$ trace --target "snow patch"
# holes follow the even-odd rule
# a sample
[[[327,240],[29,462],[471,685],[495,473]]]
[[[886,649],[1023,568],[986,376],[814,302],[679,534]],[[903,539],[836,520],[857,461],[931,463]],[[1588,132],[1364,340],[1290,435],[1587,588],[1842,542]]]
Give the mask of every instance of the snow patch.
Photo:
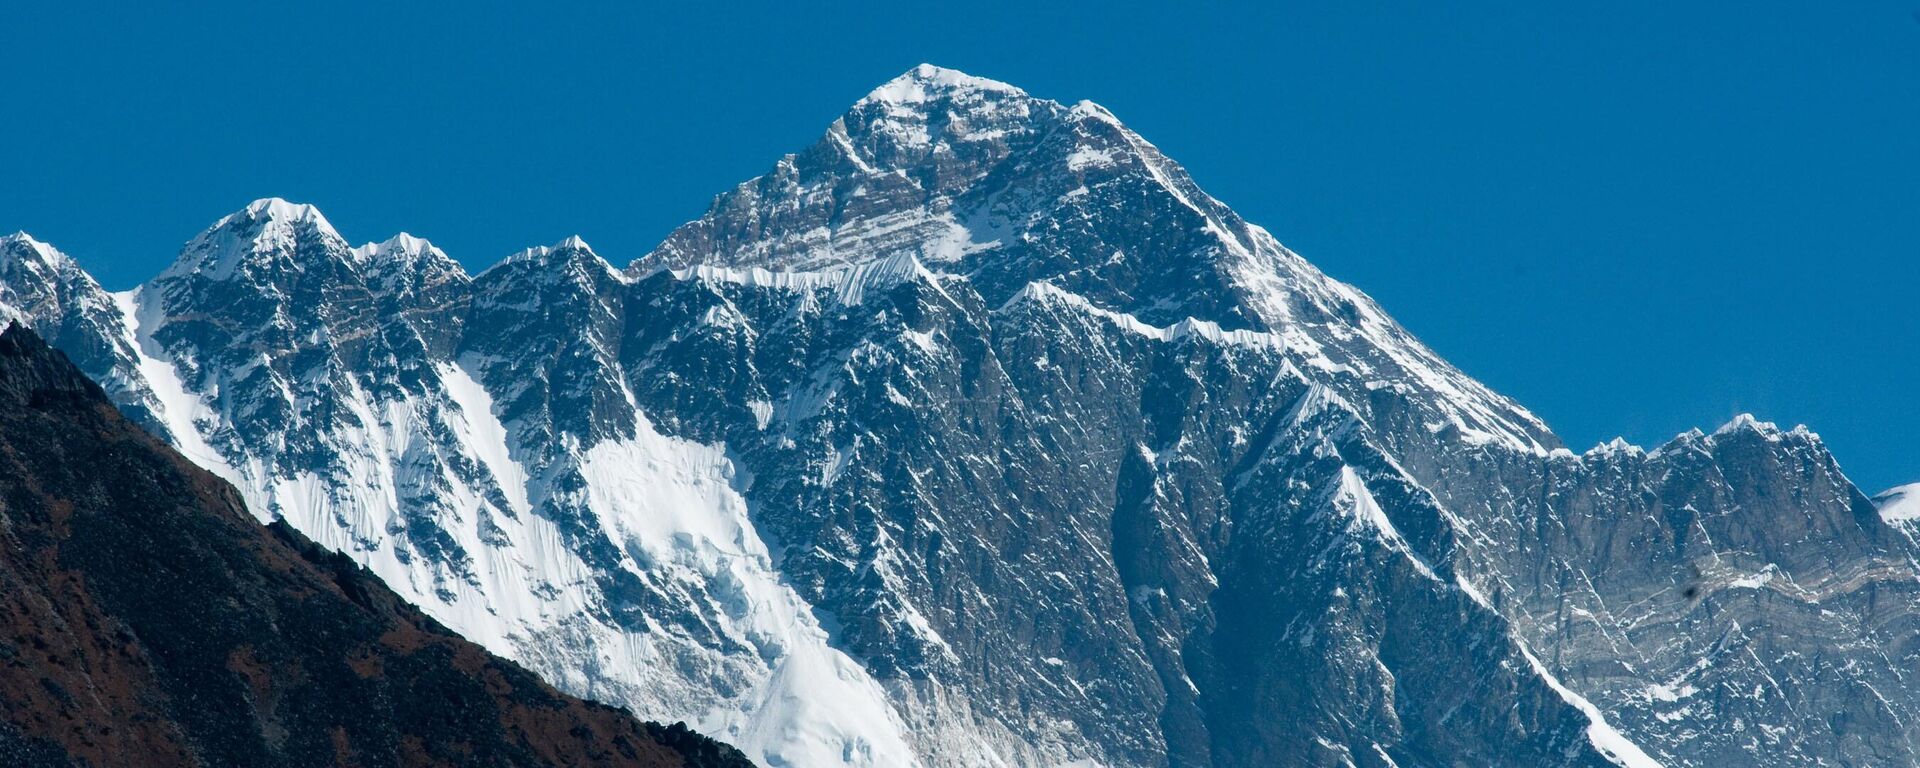
[[[451,422],[459,436],[461,444],[471,449],[495,479],[508,501],[510,509],[517,514],[525,514],[532,509],[526,490],[528,478],[524,468],[509,455],[507,430],[494,412],[492,395],[461,366],[448,363],[436,365],[447,395],[459,413]]]
[[[983,91],[1014,95],[1024,95],[1024,91],[1007,83],[974,76],[958,71],[923,63],[875,89],[858,103],[921,104],[930,101],[945,93],[956,91]]]
[[[775,572],[768,550],[749,519],[746,502],[733,486],[734,468],[722,449],[662,435],[643,416],[632,440],[606,441],[587,451],[581,465],[591,503],[611,539],[644,549],[657,571],[715,586],[711,591],[724,597],[716,618],[767,661],[770,673],[743,697],[700,716],[696,727],[743,750],[760,764],[775,766],[853,765],[904,766],[918,764],[885,692],[860,664],[832,646],[809,605]]]
[[[1883,521],[1891,523],[1902,523],[1920,519],[1920,483],[1913,483],[1889,489],[1875,496],[1873,501]]]
[[[1514,642],[1534,672],[1562,699],[1583,713],[1590,720],[1586,732],[1589,742],[1609,760],[1622,768],[1663,768],[1661,764],[1607,722],[1602,712],[1588,700],[1567,687],[1543,665],[1527,646],[1515,637]]]
[[[152,336],[164,322],[158,302],[144,301],[144,288],[110,294],[123,319],[127,346],[134,352],[137,371],[148,384],[155,402],[154,414],[174,437],[174,448],[194,463],[243,490],[249,487],[221,454],[205,441],[202,431],[211,432],[217,420],[205,401],[187,389],[169,355]],[[262,509],[249,497],[249,506],[257,516],[262,516]]]

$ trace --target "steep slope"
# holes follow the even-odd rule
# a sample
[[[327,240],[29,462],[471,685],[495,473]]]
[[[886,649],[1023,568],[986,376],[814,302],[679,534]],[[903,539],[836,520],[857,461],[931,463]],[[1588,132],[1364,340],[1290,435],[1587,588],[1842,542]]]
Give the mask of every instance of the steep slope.
[[[517,254],[471,279],[427,243],[407,236],[352,249],[313,208],[264,199],[214,225],[153,283],[113,297],[49,270],[7,272],[10,301],[30,324],[53,326],[88,301],[120,308],[68,343],[115,348],[89,374],[134,383],[115,396],[133,413],[145,402],[186,455],[239,485],[252,507],[363,563],[433,617],[569,690],[716,733],[767,765],[1639,765],[1894,764],[1912,761],[1915,546],[1852,486],[1815,436],[1746,420],[1648,452],[1619,444],[1574,456],[1533,416],[1441,360],[1356,289],[1331,279],[1199,189],[1182,169],[1096,104],[1058,105],[1004,84],[923,65],[859,100],[817,143],[734,190],[622,271],[576,238]]]
[[[12,325],[0,338],[0,584],[0,657],[0,757],[9,765],[157,765],[508,765],[747,766],[738,753],[680,729],[640,723],[621,711],[565,697],[524,670],[451,635],[341,555],[324,551],[282,523],[265,529],[246,514],[231,487],[189,463],[116,413],[100,389],[31,332]]]
[[[1196,318],[1227,328],[1274,332],[1305,362],[1374,417],[1416,421],[1429,429],[1540,453],[1559,444],[1538,419],[1445,363],[1384,314],[1371,299],[1325,275],[1198,188],[1181,168],[1095,103],[1064,106],[1003,84],[924,64],[873,91],[837,120],[814,147],[781,160],[773,171],[720,196],[705,216],[683,227],[628,269],[637,276],[659,268],[720,267],[806,272],[909,256],[940,272],[962,275],[994,306],[1041,281],[1158,327]]]
[[[1549,463],[1539,492],[1540,524],[1531,536],[1487,547],[1508,564],[1497,588],[1510,602],[1507,611],[1541,646],[1554,649],[1550,663],[1657,754],[1675,763],[1726,766],[1797,764],[1900,764],[1914,760],[1920,691],[1911,672],[1920,661],[1920,588],[1911,540],[1885,523],[1867,498],[1846,479],[1820,439],[1803,428],[1784,430],[1744,415],[1710,434],[1690,432],[1649,453],[1620,443]]]
[[[70,257],[22,232],[0,237],[0,323],[25,322],[36,328],[50,343],[63,350],[80,369],[106,389],[122,411],[148,429],[166,438],[174,437],[160,418],[164,407],[153,399],[153,392],[138,364],[124,313],[109,294]]]

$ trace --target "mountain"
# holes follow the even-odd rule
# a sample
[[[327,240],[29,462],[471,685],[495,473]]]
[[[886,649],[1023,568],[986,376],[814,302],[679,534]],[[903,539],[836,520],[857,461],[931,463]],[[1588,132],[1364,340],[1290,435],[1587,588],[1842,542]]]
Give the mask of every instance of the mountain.
[[[82,366],[196,462],[236,484],[251,508],[353,558],[450,628],[576,694],[691,723],[767,765],[1655,765],[1898,764],[1920,759],[1915,744],[1916,543],[1849,482],[1816,434],[1743,418],[1648,451],[1618,442],[1575,455],[1536,417],[1439,358],[1358,290],[1331,278],[1201,190],[1181,168],[1095,103],[1059,104],[993,81],[922,65],[861,98],[819,141],[726,193],[652,251],[616,268],[578,237],[519,253],[474,276],[416,237],[354,248],[313,208],[264,199],[208,228],[155,280],[122,295],[41,269],[0,295],[15,316],[107,351]]]
[[[13,766],[483,765],[748,766],[740,754],[683,729],[638,722],[622,711],[564,696],[527,671],[450,634],[341,554],[325,551],[283,523],[263,527],[246,512],[232,487],[192,464],[120,415],[100,389],[30,331],[11,325],[0,339],[0,600],[0,762]]]

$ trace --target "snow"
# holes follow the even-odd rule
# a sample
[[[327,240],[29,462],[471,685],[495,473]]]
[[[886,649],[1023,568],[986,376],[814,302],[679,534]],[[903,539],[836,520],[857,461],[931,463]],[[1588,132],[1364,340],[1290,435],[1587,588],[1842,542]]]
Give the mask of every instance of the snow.
[[[1133,334],[1164,342],[1169,342],[1187,338],[1198,338],[1219,344],[1284,351],[1288,342],[1281,335],[1241,329],[1224,331],[1216,322],[1189,318],[1167,327],[1154,326],[1133,315],[1098,307],[1085,297],[1049,283],[1036,281],[1028,284],[999,308],[1001,312],[1027,301],[1067,307],[1108,321]]]
[[[299,232],[312,231],[323,241],[340,247],[343,254],[350,255],[343,239],[316,207],[304,204],[295,204],[279,198],[264,198],[252,202],[246,208],[222,218],[187,244],[179,258],[163,272],[157,282],[172,277],[195,274],[210,280],[219,281],[229,280],[260,255],[293,253]],[[257,229],[245,226],[258,223]]]
[[[244,489],[240,476],[221,454],[205,441],[202,431],[215,422],[212,411],[198,395],[189,391],[179,376],[170,356],[152,337],[164,321],[157,301],[144,301],[145,288],[110,294],[122,318],[126,336],[124,340],[136,356],[135,367],[150,389],[155,401],[154,413],[174,437],[175,449],[199,466]],[[260,512],[249,498],[250,506],[258,516]]]
[[[1565,701],[1583,713],[1590,720],[1586,732],[1589,742],[1609,760],[1622,768],[1662,768],[1661,764],[1608,723],[1602,712],[1587,699],[1569,689],[1550,673],[1529,648],[1516,637],[1515,642],[1532,669],[1549,687]]]
[[[1776,442],[1782,439],[1785,434],[1775,423],[1760,420],[1750,413],[1741,413],[1714,431],[1711,436],[1719,437],[1742,431],[1751,431],[1770,441]],[[1812,436],[1811,432],[1803,425],[1798,425],[1792,430],[1792,434],[1803,436]]]
[[[1778,567],[1772,564],[1768,564],[1761,571],[1751,574],[1744,575],[1728,583],[1729,588],[1752,589],[1760,589],[1771,583],[1778,573]]]
[[[482,274],[514,264],[529,262],[545,263],[551,261],[554,256],[572,253],[583,253],[589,257],[588,263],[619,281],[626,281],[626,275],[615,269],[601,257],[578,235],[573,235],[549,246],[537,246],[528,248],[511,255],[483,271]]]
[[[986,91],[1014,95],[1024,95],[1023,91],[1007,83],[974,76],[954,70],[923,63],[878,87],[861,100],[859,104],[880,103],[904,105],[921,104],[932,100],[944,92],[959,91]]]
[[[675,279],[705,281],[795,292],[824,292],[840,305],[855,306],[861,304],[869,292],[878,292],[915,278],[933,281],[938,279],[912,254],[898,254],[890,257],[815,271],[773,271],[759,267],[742,269],[704,265],[670,272]]]
[[[770,665],[770,673],[740,699],[699,716],[696,727],[743,750],[758,763],[771,766],[906,766],[919,764],[885,692],[858,663],[830,644],[812,609],[775,571],[769,552],[748,517],[746,501],[733,486],[734,468],[722,449],[662,435],[643,417],[635,439],[603,442],[588,451],[581,462],[591,502],[612,540],[640,548],[654,564],[680,578],[716,585],[727,601],[712,612],[735,637],[747,643]]]
[[[1640,446],[1632,444],[1621,437],[1615,437],[1611,441],[1597,445],[1586,452],[1582,457],[1603,458],[1610,458],[1620,456],[1644,456],[1646,452]]]
[[[1891,488],[1875,496],[1873,500],[1883,521],[1891,523],[1902,523],[1920,519],[1920,482]]]
[[[1336,495],[1337,505],[1353,517],[1349,532],[1357,532],[1369,529],[1374,530],[1385,545],[1405,556],[1419,573],[1429,579],[1440,581],[1436,573],[1412,548],[1403,538],[1391,520],[1380,507],[1363,480],[1349,465],[1342,465]]]
[[[1536,675],[1563,700],[1584,714],[1589,722],[1586,732],[1589,742],[1611,762],[1623,768],[1663,768],[1660,764],[1608,722],[1602,712],[1586,698],[1568,688],[1539,661],[1530,648],[1510,626],[1509,637]],[[1455,575],[1455,585],[1474,602],[1488,611],[1494,610],[1486,595],[1461,576]]]
[[[1685,683],[1677,685],[1656,683],[1647,685],[1644,693],[1653,700],[1671,703],[1690,697],[1700,690],[1694,685]]]
[[[532,509],[527,495],[527,476],[523,467],[511,458],[507,440],[507,430],[494,413],[493,398],[462,366],[444,363],[436,366],[448,396],[459,410],[454,424],[462,444],[472,449],[500,486],[514,512],[524,514]]]
[[[0,238],[0,244],[13,244],[21,247],[35,258],[16,262],[22,267],[40,276],[39,272],[44,267],[58,267],[72,264],[70,257],[46,243],[35,238],[23,230]]]
[[[402,231],[386,240],[378,243],[366,243],[351,250],[357,260],[364,263],[383,257],[404,256],[418,256],[432,253],[445,254],[429,241]]]
[[[1067,166],[1070,171],[1079,172],[1092,168],[1094,169],[1111,167],[1115,164],[1114,153],[1110,150],[1082,146],[1075,149],[1067,158]]]

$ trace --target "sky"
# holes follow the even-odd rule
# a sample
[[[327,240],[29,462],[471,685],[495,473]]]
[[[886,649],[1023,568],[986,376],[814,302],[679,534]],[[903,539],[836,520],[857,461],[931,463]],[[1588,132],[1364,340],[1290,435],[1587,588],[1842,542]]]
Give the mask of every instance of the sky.
[[[923,61],[1003,80],[1057,101],[1096,100],[1185,166],[1202,186],[1334,276],[1358,286],[1449,360],[1538,413],[1576,450],[1619,435],[1650,448],[1691,427],[1710,429],[1741,412],[1818,431],[1864,491],[1920,480],[1920,0],[1624,2],[1609,3],[1431,2],[1118,4],[971,3],[598,5],[385,3],[370,5],[196,3],[180,9],[88,2],[10,2],[1,8],[0,231],[25,230],[73,255],[111,289],[131,287],[161,270],[187,239],[221,216],[265,195],[316,204],[356,244],[407,231],[430,239],[475,270],[522,248],[580,234],[616,264],[641,255],[720,192],[808,144],[866,91]]]

